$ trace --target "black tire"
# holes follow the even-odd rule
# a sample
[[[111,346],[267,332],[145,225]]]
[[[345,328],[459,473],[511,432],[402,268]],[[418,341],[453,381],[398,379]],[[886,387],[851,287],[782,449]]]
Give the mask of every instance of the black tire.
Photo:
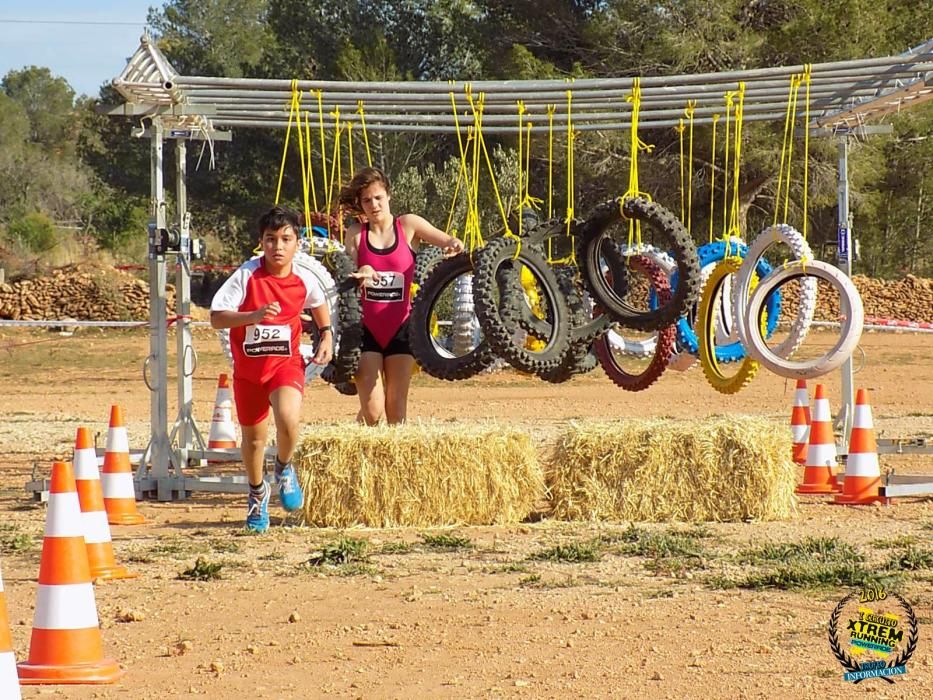
[[[474,254],[475,272],[473,286],[474,306],[485,336],[493,350],[517,369],[536,374],[557,367],[563,361],[570,344],[570,315],[556,276],[543,254],[532,245],[515,237],[504,237],[493,240]],[[551,330],[543,340],[545,346],[539,351],[528,350],[514,338],[519,311],[514,306],[523,289],[515,276],[511,278],[503,273],[517,269],[521,265],[529,268],[539,284],[545,297]],[[510,286],[514,291],[514,296],[509,291]],[[520,304],[527,306],[522,298]]]
[[[432,335],[432,319],[435,307],[444,291],[462,275],[474,273],[473,264],[468,254],[464,253],[440,260],[433,267],[418,289],[412,302],[409,325],[409,340],[412,352],[419,365],[430,376],[449,381],[465,379],[475,376],[494,363],[497,357],[485,338],[470,352],[461,356],[455,356],[437,343]]]
[[[577,270],[572,267],[561,267],[556,270],[559,284],[568,306],[571,316],[570,346],[563,360],[556,368],[538,373],[539,378],[552,383],[560,383],[568,381],[574,376],[592,371],[598,366],[598,359],[593,349],[594,340],[583,334],[574,339],[574,334],[594,320],[587,308],[582,292],[577,283]],[[608,329],[608,321],[603,327]]]
[[[334,251],[325,255],[322,261],[331,273],[336,283],[339,302],[339,315],[337,333],[339,340],[338,350],[332,362],[333,372],[327,372],[321,376],[333,384],[352,383],[358,368],[362,335],[362,318],[361,303],[356,281],[349,275],[356,269],[348,254],[342,251]]]
[[[429,245],[420,248],[415,257],[415,265],[413,275],[413,286],[419,287],[423,284],[431,270],[445,257],[444,252],[440,247]],[[412,295],[414,298],[415,291]]]
[[[595,300],[613,320],[623,326],[644,331],[659,330],[672,324],[696,302],[699,294],[700,270],[696,247],[688,232],[675,216],[661,205],[642,198],[615,199],[597,207],[581,228],[582,242],[582,267],[585,284]],[[642,310],[631,306],[604,275],[600,261],[604,259],[605,248],[603,242],[613,237],[607,230],[611,223],[625,219],[634,219],[648,225],[653,231],[661,234],[665,240],[664,249],[668,250],[677,263],[679,275],[677,288],[673,290],[670,302],[649,310]]]

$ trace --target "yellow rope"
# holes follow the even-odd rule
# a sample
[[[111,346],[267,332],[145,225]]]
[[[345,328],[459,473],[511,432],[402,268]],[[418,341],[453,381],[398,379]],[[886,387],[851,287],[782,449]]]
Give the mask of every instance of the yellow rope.
[[[687,219],[686,224],[688,233],[692,233],[692,190],[693,168],[692,164],[693,158],[694,114],[697,102],[694,100],[688,100],[685,113],[689,121],[689,138],[688,161],[687,208]]]
[[[716,137],[717,123],[720,118],[720,114],[714,114],[712,118],[712,138],[711,161],[710,190],[709,238],[709,242],[713,243],[714,201],[715,203],[715,174],[716,152]]]
[[[679,163],[680,185],[680,217],[681,223],[685,223],[685,172],[684,149],[684,133],[686,129],[683,118],[679,118],[678,122],[678,126],[674,127],[678,134],[679,146]]]
[[[493,189],[497,204],[504,226],[505,236],[509,236],[516,237],[509,227],[507,214],[500,194],[490,156],[482,134],[482,117],[484,105],[485,94],[481,92],[478,100],[474,102],[472,95],[468,95],[467,98],[476,116],[476,132],[475,136],[477,144],[474,148],[481,147]]]
[[[566,229],[568,237],[570,235],[571,223],[574,217],[574,208],[575,204],[574,195],[574,154],[573,145],[576,137],[572,125],[572,90],[567,90],[567,186]]]
[[[789,210],[790,194],[791,168],[794,146],[794,142],[793,125],[796,120],[799,89],[802,79],[802,75],[796,75],[791,77],[791,84],[792,100],[790,100],[790,112],[788,116],[787,164],[786,175],[784,182],[784,202],[783,221],[787,223]]]
[[[353,151],[352,130],[353,126],[353,122],[347,120],[346,126],[348,146],[347,144],[348,152],[348,158],[349,172],[351,176],[355,171]]]
[[[362,100],[359,100],[357,112],[360,116],[361,125],[362,127],[368,167],[372,167],[372,160],[365,118],[364,108],[364,104]]]
[[[525,106],[522,100],[517,101],[518,121],[518,147],[517,170],[517,187],[518,209],[518,232],[519,238],[522,234],[523,228],[522,216],[524,203],[522,195],[523,191],[523,137],[524,133],[523,120],[523,116],[525,113]]]
[[[649,194],[640,190],[638,171],[638,154],[641,149],[650,154],[654,146],[646,143],[638,137],[638,127],[641,97],[640,78],[634,78],[632,91],[625,101],[632,103],[632,112],[630,124],[630,162],[629,185],[627,190],[623,195],[620,201],[620,214],[625,217],[623,203],[626,198],[633,197],[643,197],[650,201],[651,198]],[[641,248],[641,232],[640,221],[629,220],[629,250],[636,250]]]
[[[298,80],[293,78],[291,85],[291,101],[288,124],[286,134],[277,186],[275,200],[276,205],[279,203],[288,149],[289,140],[292,123],[296,113],[300,99],[300,92],[297,88]]]
[[[793,121],[791,117],[792,111],[792,106],[796,98],[797,75],[791,75],[789,83],[788,96],[785,114],[785,119],[782,143],[780,155],[778,180],[775,195],[775,200],[773,221],[773,225],[777,225],[780,209],[780,201],[784,186],[785,174],[789,179],[788,144],[793,126]]]
[[[319,211],[315,182],[312,165],[312,155],[311,140],[310,113],[306,111],[305,116],[306,141],[307,145],[307,175],[310,185],[314,208],[315,211]]]
[[[456,104],[455,94],[452,90],[449,94],[451,100],[460,156],[460,165],[457,184],[455,190],[447,223],[446,232],[450,233],[461,184],[467,180],[467,159],[471,137],[469,131],[466,147],[464,144]],[[467,199],[467,207],[466,220],[464,224],[464,244],[471,253],[474,248],[467,246],[468,238],[472,242],[472,235],[469,230],[469,223],[472,210],[472,184],[464,188]]]
[[[735,122],[734,146],[733,150],[734,156],[733,179],[733,198],[731,214],[730,227],[726,234],[727,241],[730,235],[741,237],[741,231],[739,225],[739,211],[740,207],[739,190],[742,134],[744,103],[745,83],[740,81],[735,106],[735,112],[734,116]],[[729,245],[724,250],[729,251]]]
[[[334,119],[334,135],[333,153],[331,161],[331,169],[326,204],[328,213],[330,212],[333,200],[334,188],[335,184],[339,184],[340,150],[340,142],[341,126],[340,122],[339,105],[335,112],[329,113]]]
[[[802,235],[805,241],[807,237],[808,221],[808,172],[809,150],[810,97],[811,77],[811,65],[806,63],[803,78],[806,87],[805,96],[804,145],[804,175],[802,205],[803,209]]]
[[[319,125],[319,132],[321,148],[322,170],[324,192],[327,193],[326,206],[328,214],[330,211],[330,184],[328,178],[327,155],[323,114],[323,94],[321,90],[317,90],[317,94]]]
[[[553,218],[553,117],[556,110],[556,104],[547,104],[548,126],[548,218],[549,219]]]
[[[728,203],[730,164],[730,124],[735,91],[730,91],[725,94],[725,102],[726,106],[725,115],[724,168],[723,195],[723,214],[722,234],[725,238],[728,227],[728,214],[729,210]]]
[[[301,121],[301,114],[299,110],[297,117],[297,128],[299,147],[299,158],[301,166],[303,203],[306,228],[310,231],[310,210],[308,172],[308,160],[306,160],[310,150],[310,143],[306,144],[304,139]]]

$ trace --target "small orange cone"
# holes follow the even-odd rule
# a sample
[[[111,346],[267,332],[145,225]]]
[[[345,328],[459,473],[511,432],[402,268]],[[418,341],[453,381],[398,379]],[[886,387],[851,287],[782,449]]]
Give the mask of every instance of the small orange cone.
[[[234,448],[238,446],[235,423],[233,419],[233,403],[232,392],[227,373],[223,373],[219,375],[215,402],[209,434],[208,443],[208,449],[219,449]]]
[[[816,384],[815,396],[803,481],[796,489],[797,494],[825,494],[835,491],[834,471],[837,456],[832,428],[832,419],[829,402],[823,384]]]
[[[104,502],[109,524],[114,525],[131,525],[144,523],[145,519],[137,511],[133,474],[129,457],[128,435],[124,423],[121,408],[114,404],[111,408],[110,420],[101,480]]]
[[[21,700],[20,684],[17,673],[15,658],[13,650],[2,578],[2,572],[0,572],[0,697],[10,700]]]
[[[792,458],[795,463],[802,465],[806,464],[810,426],[810,416],[809,399],[805,380],[797,380],[794,404],[791,417],[792,447]]]
[[[857,394],[848,456],[846,462],[845,476],[842,493],[835,497],[833,504],[862,505],[876,503],[885,503],[889,500],[880,496],[881,476],[871,409],[869,403],[867,390],[859,389]]]
[[[73,460],[75,475],[90,571],[93,579],[114,579],[133,578],[137,576],[116,563],[112,544],[111,533],[105,508],[95,449],[88,428],[78,427]]]
[[[55,462],[53,466],[32,633],[28,660],[17,665],[21,684],[97,684],[113,682],[124,673],[115,661],[103,658],[102,641],[94,591],[89,569],[73,468],[69,462]]]

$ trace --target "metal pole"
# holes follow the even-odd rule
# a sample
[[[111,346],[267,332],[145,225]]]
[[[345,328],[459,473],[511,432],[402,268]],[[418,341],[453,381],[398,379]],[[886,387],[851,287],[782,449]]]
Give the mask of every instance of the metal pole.
[[[849,131],[841,131],[837,134],[838,142],[837,233],[837,264],[848,277],[852,277],[852,260],[853,256],[851,222],[849,206],[848,157]],[[851,356],[846,359],[841,368],[842,404],[834,426],[841,431],[842,446],[847,454],[853,418],[854,404],[853,362]]]
[[[171,500],[171,488],[166,489],[169,473],[169,465],[173,458],[171,446],[167,432],[167,348],[166,277],[165,255],[156,252],[155,245],[159,239],[161,230],[166,229],[166,204],[164,200],[163,169],[163,126],[160,119],[153,119],[151,130],[151,211],[154,221],[150,223],[149,232],[150,330],[150,353],[144,366],[144,378],[150,391],[150,413],[151,435],[149,444],[140,462],[138,477],[144,477],[148,465],[151,479],[155,479],[158,500]]]

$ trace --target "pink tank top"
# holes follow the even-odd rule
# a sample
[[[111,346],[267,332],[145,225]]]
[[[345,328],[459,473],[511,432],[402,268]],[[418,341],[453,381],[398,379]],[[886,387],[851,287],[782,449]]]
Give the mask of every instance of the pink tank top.
[[[409,316],[411,307],[410,295],[415,265],[415,256],[406,238],[399,219],[394,218],[395,242],[387,248],[382,249],[372,247],[369,242],[369,223],[363,223],[357,255],[358,268],[367,264],[381,273],[380,281],[364,288],[362,304],[363,324],[381,346],[386,347]]]

